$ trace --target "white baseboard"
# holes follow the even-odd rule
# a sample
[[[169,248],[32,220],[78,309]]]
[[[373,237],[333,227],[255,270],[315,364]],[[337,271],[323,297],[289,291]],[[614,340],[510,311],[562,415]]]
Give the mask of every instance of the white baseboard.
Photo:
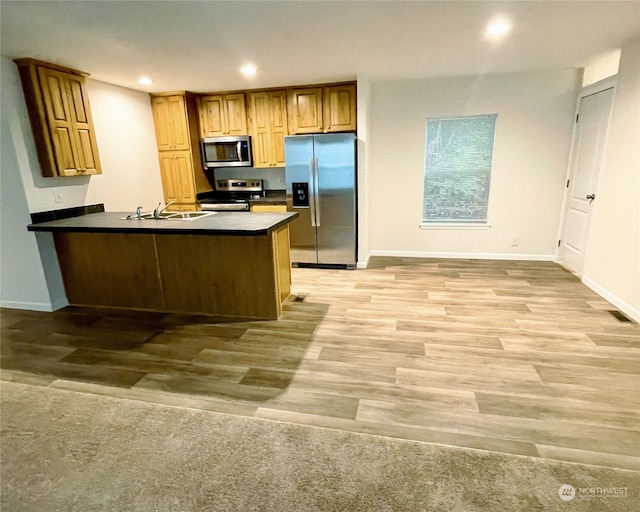
[[[371,258],[371,253],[369,253],[364,261],[358,261],[356,265],[356,268],[359,269],[365,269],[368,267],[370,258]]]
[[[36,311],[51,312],[63,308],[69,304],[66,300],[60,300],[53,303],[26,302],[22,301],[18,301],[4,300],[0,301],[0,307],[11,309],[18,309]]]
[[[640,311],[631,305],[614,295],[597,283],[587,277],[583,277],[582,282],[588,287],[609,302],[625,315],[636,322],[640,323]]]
[[[554,255],[510,253],[470,253],[448,252],[433,252],[411,251],[397,251],[375,250],[370,252],[368,259],[373,256],[399,257],[432,258],[470,259],[493,259],[497,260],[530,261],[554,261]]]

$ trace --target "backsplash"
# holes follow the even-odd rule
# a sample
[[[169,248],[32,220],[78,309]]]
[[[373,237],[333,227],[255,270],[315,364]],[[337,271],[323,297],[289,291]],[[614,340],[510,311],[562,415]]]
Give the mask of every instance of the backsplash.
[[[105,210],[104,204],[101,203],[97,204],[75,207],[31,213],[31,219],[33,224],[81,216],[93,213],[104,212]]]
[[[281,167],[279,168],[264,168],[243,167],[239,168],[224,168],[214,169],[215,179],[254,178],[263,180],[265,190],[281,190],[285,189],[285,169]]]

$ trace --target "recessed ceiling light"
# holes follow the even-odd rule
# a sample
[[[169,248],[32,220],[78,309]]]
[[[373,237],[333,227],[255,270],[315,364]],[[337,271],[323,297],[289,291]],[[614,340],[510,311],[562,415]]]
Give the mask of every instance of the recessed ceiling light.
[[[498,17],[490,21],[485,30],[485,35],[489,38],[499,38],[504,36],[511,31],[512,27],[511,21],[507,18],[503,17]]]
[[[252,77],[256,75],[257,69],[255,65],[251,64],[245,64],[240,68],[240,72],[245,76],[248,77]]]
[[[144,85],[149,85],[153,84],[153,80],[147,77],[140,77],[142,78],[138,79],[138,83]]]

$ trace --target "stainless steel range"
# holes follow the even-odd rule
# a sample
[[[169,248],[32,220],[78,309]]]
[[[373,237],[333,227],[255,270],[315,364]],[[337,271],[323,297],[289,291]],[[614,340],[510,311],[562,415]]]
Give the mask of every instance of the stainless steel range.
[[[249,179],[220,179],[215,181],[215,190],[198,196],[202,210],[209,211],[250,211],[249,199],[256,199],[264,196],[263,180],[253,178]]]

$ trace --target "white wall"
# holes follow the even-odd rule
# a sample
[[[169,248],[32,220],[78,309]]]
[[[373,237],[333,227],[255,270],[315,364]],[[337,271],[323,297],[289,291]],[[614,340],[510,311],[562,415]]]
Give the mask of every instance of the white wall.
[[[30,213],[19,173],[11,171],[18,168],[17,157],[13,144],[13,134],[8,120],[11,116],[11,108],[5,100],[5,75],[3,71],[1,88],[2,94],[0,124],[0,298],[0,304],[5,307],[22,308],[42,310],[52,310],[52,304],[36,239],[32,233],[28,233],[25,227],[30,221]]]
[[[395,255],[530,259],[552,259],[557,242],[557,233],[572,131],[575,102],[582,78],[579,70],[518,73],[426,80],[398,80],[373,82],[369,162],[368,166],[370,242],[372,255]],[[491,113],[498,114],[488,216],[490,229],[421,229],[425,126],[428,117],[458,116]],[[519,246],[511,246],[513,238],[519,238]]]
[[[621,53],[621,49],[617,48],[606,52],[598,56],[587,64],[584,70],[582,87],[585,87],[617,74],[619,69],[619,64]]]
[[[358,157],[357,168],[358,247],[357,264],[358,268],[366,268],[370,252],[369,211],[369,191],[368,168],[370,149],[369,139],[371,130],[371,82],[369,77],[358,76],[357,103],[357,123],[358,127],[357,140],[357,153]]]
[[[0,299],[2,305],[35,309],[55,309],[66,304],[51,237],[45,234],[36,235],[26,231],[30,213],[104,202],[107,211],[134,211],[137,205],[153,208],[163,197],[150,102],[147,94],[88,79],[88,90],[103,171],[103,175],[88,177],[42,178],[17,68],[8,58],[1,58],[2,138],[1,172],[2,176],[2,230],[0,237],[2,248],[1,272],[2,282]],[[55,203],[54,190],[63,198],[61,203]]]
[[[637,321],[640,321],[640,37],[623,46],[618,75],[609,132],[594,207],[589,246],[586,255],[583,281]]]

